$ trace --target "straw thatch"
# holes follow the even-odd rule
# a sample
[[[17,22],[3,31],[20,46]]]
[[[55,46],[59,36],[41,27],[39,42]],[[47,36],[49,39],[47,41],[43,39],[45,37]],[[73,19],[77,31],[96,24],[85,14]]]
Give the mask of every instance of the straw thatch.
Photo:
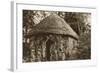
[[[60,17],[56,14],[51,14],[51,15],[42,20],[40,23],[35,26],[34,25],[33,34],[46,33],[60,34],[71,36],[77,39],[78,39],[78,36],[70,26],[65,22],[63,18]]]

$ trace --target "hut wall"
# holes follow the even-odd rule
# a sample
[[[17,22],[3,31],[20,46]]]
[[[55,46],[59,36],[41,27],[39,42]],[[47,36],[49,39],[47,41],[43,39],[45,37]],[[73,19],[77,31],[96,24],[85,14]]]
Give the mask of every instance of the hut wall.
[[[68,46],[67,50],[69,54],[69,58],[67,59],[77,59],[77,53],[78,51],[77,46],[78,42],[76,41],[79,41],[70,37],[68,39]]]
[[[78,44],[78,40],[74,39],[75,38],[68,37],[68,41],[67,44],[69,49],[71,50],[75,48],[75,46],[76,48]]]
[[[73,48],[73,41],[74,39],[70,37],[68,37],[68,49],[72,50]]]
[[[74,49],[77,43],[77,40],[73,39],[73,38],[66,36],[67,37],[63,37],[60,35],[52,35],[52,38],[50,35],[46,35],[42,36],[40,35],[38,36],[33,36],[31,40],[30,41],[30,45],[29,49],[31,50],[30,55],[29,61],[34,61],[32,62],[37,61],[47,61],[47,56],[46,52],[47,54],[46,50],[49,49],[50,49],[50,61],[67,60],[68,59],[73,59],[77,58],[73,56],[75,56],[75,50]],[[48,40],[52,40],[53,42],[50,46],[48,49],[46,45]]]

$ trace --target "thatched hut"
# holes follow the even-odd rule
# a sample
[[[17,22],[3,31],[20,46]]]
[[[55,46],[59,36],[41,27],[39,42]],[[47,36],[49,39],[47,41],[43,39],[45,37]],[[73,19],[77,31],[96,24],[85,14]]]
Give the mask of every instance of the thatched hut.
[[[31,49],[32,51],[31,50],[31,55],[35,57],[32,58],[36,61],[56,61],[61,60],[74,59],[76,58],[75,53],[76,55],[76,51],[75,50],[78,43],[78,36],[75,32],[69,25],[69,24],[65,22],[63,18],[60,17],[56,14],[51,14],[51,15],[42,20],[40,23],[35,26],[34,26],[33,30],[33,34],[32,38],[33,40],[31,44],[32,44],[33,48]]]

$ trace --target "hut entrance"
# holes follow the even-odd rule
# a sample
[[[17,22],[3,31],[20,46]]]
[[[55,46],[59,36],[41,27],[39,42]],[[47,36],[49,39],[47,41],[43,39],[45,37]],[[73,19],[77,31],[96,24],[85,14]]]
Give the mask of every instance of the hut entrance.
[[[54,42],[53,40],[49,39],[48,40],[46,43],[46,57],[47,61],[50,61],[50,54],[51,56],[50,49],[51,47]]]

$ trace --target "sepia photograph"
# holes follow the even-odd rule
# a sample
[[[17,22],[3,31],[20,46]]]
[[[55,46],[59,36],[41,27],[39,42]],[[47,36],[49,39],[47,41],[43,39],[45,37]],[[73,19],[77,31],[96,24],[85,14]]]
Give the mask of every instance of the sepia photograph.
[[[31,71],[38,70],[57,69],[66,68],[64,69],[75,67],[85,67],[96,66],[97,64],[97,53],[96,38],[95,33],[99,33],[94,30],[96,30],[97,20],[97,9],[94,7],[75,6],[63,5],[57,5],[49,4],[51,5],[45,4],[34,4],[34,2],[12,2],[12,6],[11,19],[11,26],[12,24],[11,31],[12,32],[11,37],[12,41],[11,42],[12,45],[11,50],[11,69],[14,71]]]
[[[65,61],[82,60],[86,60],[91,59],[91,13],[87,12],[72,12],[58,11],[54,11],[36,10],[31,10],[23,9],[22,12],[22,45],[23,43],[22,54],[23,54],[22,61],[24,63],[43,62],[54,61]]]

